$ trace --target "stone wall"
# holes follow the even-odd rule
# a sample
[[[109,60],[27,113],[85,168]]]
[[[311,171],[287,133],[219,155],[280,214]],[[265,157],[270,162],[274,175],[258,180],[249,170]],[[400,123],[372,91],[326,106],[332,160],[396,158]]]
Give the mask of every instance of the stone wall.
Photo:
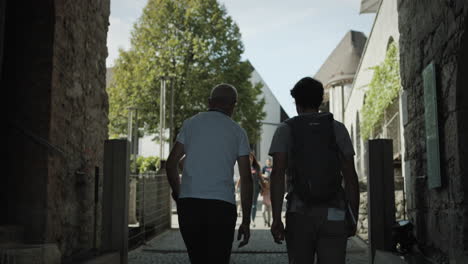
[[[57,244],[65,260],[86,253],[93,247],[94,227],[94,183],[95,171],[102,171],[103,145],[107,135],[107,97],[105,89],[105,60],[107,56],[106,45],[110,0],[85,0],[81,1],[61,0],[22,0],[18,1],[7,1],[3,40],[5,53],[0,62],[3,66],[0,83],[5,92],[6,121],[8,125],[6,141],[7,149],[6,172],[2,174],[0,203],[5,206],[6,216],[0,219],[0,225],[15,225],[25,230],[19,242],[40,244],[47,243]]]
[[[0,187],[2,195],[2,203],[5,207],[7,217],[1,217],[1,224],[18,225],[25,227],[25,240],[32,242],[40,242],[44,223],[45,194],[47,169],[44,165],[47,159],[48,149],[44,144],[39,143],[38,139],[48,139],[49,90],[42,88],[50,86],[51,81],[50,72],[52,64],[53,24],[53,6],[51,1],[37,2],[31,2],[29,8],[20,12],[20,4],[13,1],[8,1],[5,12],[4,49],[3,66],[0,86],[5,93],[4,106],[5,120],[7,124],[6,147],[7,159],[5,163],[6,172],[2,174],[2,183]]]
[[[358,222],[357,231],[357,235],[363,239],[363,240],[368,241],[368,217],[367,204],[368,206],[367,197],[367,192],[360,192],[360,204]],[[396,221],[406,219],[405,207],[404,192],[400,190],[401,191],[395,191],[395,217]]]
[[[415,234],[422,252],[437,263],[468,263],[468,229],[466,197],[467,193],[466,149],[461,143],[466,142],[467,124],[468,120],[460,117],[465,114],[468,103],[466,95],[466,81],[462,83],[459,78],[466,80],[466,64],[462,59],[462,50],[465,55],[468,44],[466,40],[467,30],[466,24],[468,8],[468,2],[464,0],[442,0],[438,1],[406,0],[398,0],[399,19],[401,75],[402,85],[407,95],[405,131],[405,141],[411,143],[406,144],[406,155],[407,171],[406,180],[409,217],[415,225]],[[425,135],[422,70],[432,61],[436,64],[439,128],[442,183],[442,187],[437,189],[428,189],[427,184]],[[464,63],[465,70],[463,70],[461,63]],[[461,96],[463,88],[465,97]]]
[[[91,0],[81,1],[55,0],[55,23],[53,65],[51,93],[50,132],[49,138],[52,144],[62,147],[66,154],[66,158],[53,157],[49,159],[48,168],[49,172],[48,193],[47,228],[46,239],[58,242],[63,255],[67,257],[80,254],[93,248],[94,226],[95,174],[102,174],[103,168],[103,161],[104,141],[107,137],[108,117],[107,119],[108,102],[105,86],[107,48],[106,44],[110,6],[110,0]],[[97,223],[100,223],[100,204],[98,204]],[[98,233],[96,237],[100,237],[100,226],[97,226]],[[103,186],[99,186],[100,194]]]

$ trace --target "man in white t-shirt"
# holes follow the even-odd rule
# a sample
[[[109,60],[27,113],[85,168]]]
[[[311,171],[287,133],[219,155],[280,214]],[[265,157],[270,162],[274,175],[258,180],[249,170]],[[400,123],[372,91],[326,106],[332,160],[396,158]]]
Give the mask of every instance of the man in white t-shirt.
[[[212,89],[209,101],[209,111],[199,113],[184,121],[182,128],[176,139],[176,142],[168,158],[166,167],[168,179],[172,189],[172,195],[177,204],[180,230],[186,246],[191,263],[229,263],[237,216],[233,175],[235,162],[237,161],[241,180],[241,201],[243,212],[243,219],[238,232],[238,240],[243,239],[239,247],[246,245],[250,239],[249,219],[252,203],[252,182],[249,157],[250,150],[246,132],[235,122],[231,119],[237,99],[237,91],[233,86],[226,84],[221,84]],[[184,167],[181,181],[177,165],[185,154]]]

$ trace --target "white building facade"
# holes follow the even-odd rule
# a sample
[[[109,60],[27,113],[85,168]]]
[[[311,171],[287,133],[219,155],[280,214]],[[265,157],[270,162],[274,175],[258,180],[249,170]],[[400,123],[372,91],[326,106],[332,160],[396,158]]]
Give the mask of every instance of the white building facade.
[[[356,153],[356,168],[361,180],[365,181],[367,177],[367,156],[365,142],[361,136],[361,123],[362,118],[361,111],[364,105],[366,92],[374,74],[372,67],[380,65],[384,60],[390,43],[399,43],[397,0],[366,0],[361,3],[361,13],[376,13],[373,26],[368,38],[364,37],[362,33],[353,31],[348,32],[328,58],[314,77],[323,83],[325,89],[324,104],[326,108],[321,110],[331,112],[336,120],[345,124],[351,136]],[[393,139],[395,170],[396,177],[405,175],[405,164],[398,165],[403,161],[404,152],[403,125],[405,104],[404,95],[400,95],[393,105],[387,108],[383,122],[377,126],[370,138],[389,138]]]
[[[344,123],[353,136],[353,141],[356,151],[356,167],[361,177],[367,177],[366,150],[364,142],[361,137],[360,128],[360,121],[362,120],[361,111],[364,105],[365,95],[373,76],[373,71],[371,68],[380,64],[384,61],[389,44],[393,42],[398,44],[399,40],[397,4],[397,0],[382,0],[377,11],[373,26],[368,38],[364,51],[353,82],[349,98],[344,105]],[[402,119],[403,115],[400,115],[401,96],[393,107],[392,115],[385,118],[385,120],[380,131],[373,135],[373,138],[392,138],[394,141],[394,159],[401,161],[404,154],[403,141],[402,133],[403,133]],[[403,176],[405,174],[403,169]]]
[[[274,134],[279,124],[283,121],[288,118],[286,113],[273,93],[257,71],[255,69],[252,73],[251,80],[252,84],[260,83],[263,84],[261,97],[265,99],[264,111],[266,115],[262,121],[260,140],[257,142],[250,142],[255,143],[254,148],[255,155],[262,166],[265,165],[265,160],[269,157],[268,153],[271,143]]]
[[[322,82],[325,89],[324,100],[324,104],[321,110],[333,113],[335,120],[339,121],[344,123],[345,103],[349,98],[352,90],[352,85],[367,38],[362,32],[352,31],[348,31],[338,45],[332,52],[316,74],[315,74],[314,78]]]

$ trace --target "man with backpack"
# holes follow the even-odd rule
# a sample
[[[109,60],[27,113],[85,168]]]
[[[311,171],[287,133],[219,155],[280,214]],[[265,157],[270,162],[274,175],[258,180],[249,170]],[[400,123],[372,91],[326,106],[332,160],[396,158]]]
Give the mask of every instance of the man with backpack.
[[[298,82],[291,91],[291,95],[295,100],[298,116],[287,120],[279,126],[274,135],[269,153],[273,158],[273,167],[271,177],[271,195],[273,214],[273,222],[271,228],[271,232],[276,243],[286,239],[289,261],[294,264],[313,263],[316,254],[319,263],[334,264],[344,264],[347,238],[354,235],[356,231],[356,219],[359,207],[359,193],[358,180],[354,165],[354,151],[349,134],[344,125],[334,120],[332,113],[324,113],[317,111],[323,100],[323,85],[313,78],[305,77]],[[281,218],[281,214],[284,192],[284,180],[286,171],[287,175],[288,188],[286,222],[286,232]],[[344,188],[341,186],[344,179]]]

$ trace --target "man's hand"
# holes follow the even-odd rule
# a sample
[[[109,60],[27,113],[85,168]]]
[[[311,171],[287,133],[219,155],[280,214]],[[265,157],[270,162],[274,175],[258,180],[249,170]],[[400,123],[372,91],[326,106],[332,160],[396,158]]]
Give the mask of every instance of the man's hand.
[[[171,194],[172,197],[175,202],[179,201],[178,200],[179,194],[174,192],[174,190]]]
[[[357,229],[357,219],[356,214],[351,212],[351,205],[350,207],[349,205],[348,210],[346,210],[346,228],[347,236],[348,238],[356,235]]]
[[[250,163],[249,156],[245,155],[238,158],[238,163],[240,176],[241,192],[242,219],[242,223],[250,223],[251,208],[253,203],[252,201],[253,191],[253,183],[251,173]]]
[[[282,221],[273,221],[272,225],[271,226],[271,233],[273,237],[275,242],[279,244],[282,244],[282,242],[285,238],[285,231],[284,226]]]
[[[282,242],[285,238],[285,232],[283,223],[281,219],[282,205],[283,204],[284,192],[285,173],[287,166],[287,152],[275,152],[273,155],[273,166],[272,171],[270,177],[270,184],[271,198],[273,218],[273,222],[271,228],[271,232],[275,242],[282,245]]]
[[[178,197],[180,193],[180,178],[178,170],[178,166],[179,162],[184,155],[185,153],[184,149],[184,145],[178,142],[176,142],[176,143],[171,151],[171,152],[166,163],[166,174],[167,178],[172,190],[172,197],[176,202],[178,198]]]
[[[348,208],[346,208],[347,227],[347,233],[348,237],[356,235],[357,224],[359,213],[360,196],[359,191],[359,186],[358,177],[355,169],[354,162],[354,157],[351,156],[344,159],[343,164],[343,175],[345,186],[346,197],[349,202]]]
[[[355,236],[357,231],[357,225],[353,224],[355,223],[351,223],[347,225],[347,236],[348,238],[351,237]]]
[[[242,222],[238,230],[238,235],[237,240],[239,241],[243,236],[243,240],[239,243],[238,247],[240,248],[248,244],[250,237],[250,228],[249,223]]]

